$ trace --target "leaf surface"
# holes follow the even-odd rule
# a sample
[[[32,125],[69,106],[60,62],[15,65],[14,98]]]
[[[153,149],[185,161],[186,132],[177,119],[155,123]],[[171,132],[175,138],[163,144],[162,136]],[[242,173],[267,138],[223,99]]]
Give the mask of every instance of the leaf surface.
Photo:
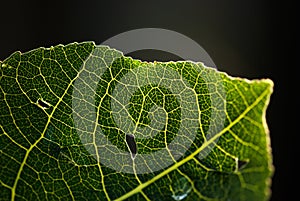
[[[144,62],[123,56],[121,52],[105,46],[96,46],[91,42],[84,42],[45,48],[39,48],[26,53],[16,52],[1,63],[0,74],[0,200],[236,200],[268,200],[270,196],[271,177],[273,173],[272,158],[268,131],[265,114],[274,85],[270,79],[251,80],[235,78],[199,63],[186,61],[172,62]]]

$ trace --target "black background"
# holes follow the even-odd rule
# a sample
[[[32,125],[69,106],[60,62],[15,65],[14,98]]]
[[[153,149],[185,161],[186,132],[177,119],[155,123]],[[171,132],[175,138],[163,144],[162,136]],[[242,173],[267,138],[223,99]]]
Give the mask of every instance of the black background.
[[[128,1],[62,1],[0,1],[0,60],[3,60],[15,51],[25,52],[42,46],[48,47],[60,44],[67,44],[71,42],[92,41],[98,44],[113,36],[123,32],[139,28],[163,28],[179,32],[193,39],[205,49],[211,57],[219,70],[224,71],[231,75],[252,79],[257,78],[269,78],[273,80],[275,85],[270,104],[267,110],[267,121],[270,132],[275,170],[272,183],[272,201],[285,200],[292,196],[292,181],[296,174],[292,168],[295,164],[293,144],[295,133],[290,130],[293,124],[289,112],[296,112],[295,100],[287,98],[292,92],[292,87],[298,84],[292,84],[297,67],[295,62],[296,48],[296,40],[294,31],[297,26],[293,9],[294,5],[290,5],[286,2],[281,2],[261,0],[243,1],[234,0],[220,1],[213,0],[209,1],[138,1],[134,0]],[[152,51],[132,53],[134,57],[146,60],[161,60],[176,59],[173,55]]]

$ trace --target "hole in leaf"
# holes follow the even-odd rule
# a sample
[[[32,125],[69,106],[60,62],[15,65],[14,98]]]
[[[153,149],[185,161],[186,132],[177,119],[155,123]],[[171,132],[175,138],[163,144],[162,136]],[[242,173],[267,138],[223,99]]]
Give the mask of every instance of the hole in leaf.
[[[249,162],[249,159],[241,160],[238,159],[237,162],[237,169],[238,171],[246,167]]]
[[[50,108],[51,105],[45,101],[41,99],[38,99],[37,104],[37,105],[43,109],[47,109]]]
[[[129,150],[131,154],[132,159],[134,159],[137,153],[137,146],[135,140],[134,135],[130,134],[126,134],[126,139],[125,139]]]

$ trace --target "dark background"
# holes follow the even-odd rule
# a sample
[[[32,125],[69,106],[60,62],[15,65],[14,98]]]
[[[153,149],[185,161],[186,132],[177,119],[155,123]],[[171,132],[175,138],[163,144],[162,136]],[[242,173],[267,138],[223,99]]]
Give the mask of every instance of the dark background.
[[[231,75],[252,79],[257,78],[269,78],[273,80],[275,85],[270,104],[267,110],[267,121],[270,132],[275,170],[272,183],[272,201],[286,200],[294,194],[292,181],[297,173],[293,172],[294,163],[293,134],[290,129],[293,125],[289,112],[296,112],[292,102],[283,103],[288,99],[289,93],[293,93],[292,88],[295,84],[288,84],[293,82],[294,71],[297,67],[295,62],[296,42],[294,32],[296,25],[295,14],[292,8],[297,6],[282,2],[261,0],[243,1],[234,0],[220,1],[174,1],[105,1],[51,1],[0,1],[0,60],[3,60],[15,51],[25,52],[42,46],[48,47],[60,44],[67,44],[71,42],[92,41],[98,44],[113,36],[123,32],[139,28],[163,28],[179,32],[193,39],[205,49],[211,57],[219,70],[224,71]],[[146,60],[161,60],[176,59],[175,55],[165,54],[160,52],[150,51],[148,52],[136,52],[131,55]]]

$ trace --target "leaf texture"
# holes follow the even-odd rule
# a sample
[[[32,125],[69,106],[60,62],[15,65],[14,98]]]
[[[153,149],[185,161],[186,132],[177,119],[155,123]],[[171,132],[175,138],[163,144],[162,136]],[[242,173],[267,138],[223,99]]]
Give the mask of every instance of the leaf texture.
[[[45,48],[39,48],[26,53],[16,52],[1,63],[0,98],[0,200],[204,200],[249,201],[268,200],[270,196],[271,177],[273,173],[272,158],[269,136],[265,115],[273,88],[273,83],[270,79],[251,80],[235,78],[199,63],[186,61],[172,62],[144,62],[123,56],[121,52],[105,46],[97,46],[92,42],[84,42]]]

